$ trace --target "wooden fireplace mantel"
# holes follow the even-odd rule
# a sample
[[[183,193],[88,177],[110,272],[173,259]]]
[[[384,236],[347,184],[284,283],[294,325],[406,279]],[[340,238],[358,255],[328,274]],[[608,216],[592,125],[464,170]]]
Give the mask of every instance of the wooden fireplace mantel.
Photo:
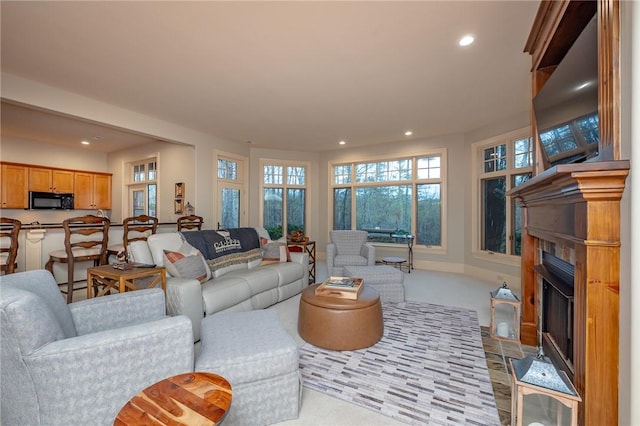
[[[522,296],[523,302],[522,329],[521,333],[523,344],[538,345],[538,280],[533,267],[540,262],[541,241],[548,241],[574,250],[575,263],[574,292],[574,333],[573,348],[574,383],[583,400],[580,406],[580,423],[593,425],[612,424],[612,419],[617,419],[618,400],[619,295],[620,223],[620,202],[629,170],[629,160],[561,165],[549,169],[510,191],[508,195],[517,199],[523,208]]]

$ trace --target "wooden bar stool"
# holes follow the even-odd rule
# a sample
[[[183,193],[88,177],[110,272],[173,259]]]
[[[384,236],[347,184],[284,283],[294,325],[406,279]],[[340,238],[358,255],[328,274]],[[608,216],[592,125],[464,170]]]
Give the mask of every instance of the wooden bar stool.
[[[108,251],[109,255],[116,255],[120,252],[124,252],[125,259],[128,259],[128,247],[131,242],[136,241],[146,241],[149,235],[155,234],[157,232],[158,218],[145,215],[139,215],[137,216],[128,217],[123,220],[123,243],[109,246]]]
[[[93,261],[95,266],[107,264],[108,234],[110,222],[108,218],[89,215],[70,218],[63,221],[63,226],[65,233],[64,250],[59,250],[49,253],[49,260],[44,267],[53,274],[53,264],[56,262],[63,263],[67,263],[68,273],[67,289],[66,293],[67,297],[67,303],[71,303],[73,298],[74,268],[74,263],[78,262]]]
[[[177,223],[177,227],[178,231],[182,231],[184,229],[189,230],[194,229],[201,230],[203,223],[203,219],[201,216],[191,215],[186,216],[178,217]]]
[[[5,275],[14,273],[17,266],[16,259],[19,245],[18,242],[18,238],[21,227],[21,223],[19,220],[10,218],[2,217],[0,220],[0,271],[5,273]]]

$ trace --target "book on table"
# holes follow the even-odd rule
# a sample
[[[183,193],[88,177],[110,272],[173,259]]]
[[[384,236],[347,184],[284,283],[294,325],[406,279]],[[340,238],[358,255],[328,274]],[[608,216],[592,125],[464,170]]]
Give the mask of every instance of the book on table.
[[[348,277],[339,277],[331,276],[323,282],[316,288],[315,293],[318,296],[324,296],[342,298],[356,300],[362,289],[364,282],[362,278]]]

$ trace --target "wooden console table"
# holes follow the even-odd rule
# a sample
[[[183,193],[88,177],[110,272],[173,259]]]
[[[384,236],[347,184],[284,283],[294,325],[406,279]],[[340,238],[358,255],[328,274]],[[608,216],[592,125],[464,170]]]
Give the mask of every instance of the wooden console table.
[[[160,283],[164,292],[166,289],[166,271],[164,267],[155,267],[151,268],[145,267],[135,267],[131,269],[123,270],[114,268],[112,265],[104,265],[96,267],[87,268],[87,298],[92,298],[93,294],[94,280],[97,286],[101,284],[105,286],[96,294],[96,297],[103,296],[111,289],[117,289],[121,294],[128,290],[137,290],[140,288],[135,284],[134,280],[147,277],[155,277],[148,285],[147,288],[153,288]]]

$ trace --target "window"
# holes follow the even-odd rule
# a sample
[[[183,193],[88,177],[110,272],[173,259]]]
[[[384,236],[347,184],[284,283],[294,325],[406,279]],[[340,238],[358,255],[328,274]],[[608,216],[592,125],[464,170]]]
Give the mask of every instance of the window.
[[[511,200],[506,194],[510,189],[523,183],[531,178],[533,157],[532,150],[532,141],[527,132],[520,131],[512,134],[496,138],[491,141],[475,144],[474,149],[478,163],[478,169],[479,217],[479,250],[493,254],[495,253],[519,256],[521,252],[521,209],[515,200]]]
[[[290,234],[294,231],[299,230],[305,233],[306,215],[306,178],[308,166],[304,164],[289,164],[266,160],[262,162],[263,178],[262,187],[263,225],[273,239],[277,239]]]
[[[156,158],[152,158],[131,163],[129,163],[129,175],[130,175],[128,187],[129,195],[129,207],[128,211],[131,216],[136,216],[144,214],[155,217],[157,216],[157,189],[158,171]]]
[[[444,176],[443,168],[445,155],[445,150],[435,153],[390,160],[362,162],[332,165],[333,217],[332,229],[340,230],[349,229],[366,230],[369,234],[369,240],[379,242],[405,244],[405,240],[398,240],[394,235],[413,234],[416,243],[428,246],[443,246],[442,220],[444,208],[443,194]]]
[[[230,154],[220,154],[216,156],[217,165],[218,211],[218,226],[222,228],[236,228],[244,225],[245,221],[244,215],[246,210],[244,206],[246,204],[245,195],[246,191],[245,184],[244,169],[245,159],[241,157],[236,157]]]

